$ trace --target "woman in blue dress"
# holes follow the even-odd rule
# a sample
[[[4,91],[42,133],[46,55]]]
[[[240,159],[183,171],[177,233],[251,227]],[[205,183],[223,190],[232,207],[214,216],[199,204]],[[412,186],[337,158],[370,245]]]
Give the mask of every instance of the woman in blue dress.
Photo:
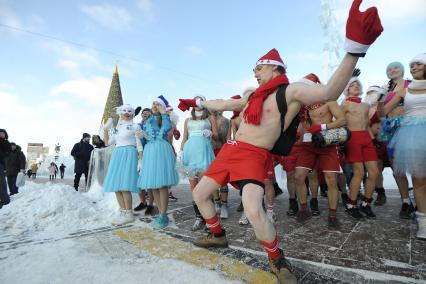
[[[212,137],[217,138],[217,129],[216,120],[209,114],[208,110],[195,107],[191,111],[191,117],[186,119],[184,125],[184,133],[183,140],[181,144],[181,154],[179,168],[180,172],[189,179],[190,186],[192,191],[198,183],[204,173],[208,168],[214,159],[215,157],[211,141]],[[205,224],[201,214],[195,202],[193,203],[196,219],[192,229],[193,231],[198,230],[203,228]],[[193,99],[201,98],[200,99],[205,100],[204,96],[197,96]]]
[[[169,225],[169,219],[167,215],[168,202],[169,198],[168,193],[168,188],[178,184],[179,178],[176,169],[176,159],[172,148],[168,141],[168,133],[172,127],[171,119],[166,112],[167,101],[165,101],[164,97],[160,96],[152,103],[152,115],[145,123],[144,136],[147,142],[144,147],[144,151],[142,157],[141,173],[137,182],[137,186],[143,190],[152,190],[153,195],[159,211],[159,213],[151,224],[154,229],[161,229]]]
[[[115,192],[116,197],[120,208],[120,214],[112,223],[117,226],[126,224],[134,221],[132,206],[132,192],[139,192],[136,184],[138,179],[138,160],[140,160],[142,155],[142,146],[139,138],[136,137],[135,133],[141,131],[139,125],[133,122],[135,112],[133,107],[129,105],[123,105],[117,108],[117,113],[120,118],[116,128],[116,132],[111,135],[109,131],[112,127],[112,119],[110,118],[104,127],[105,136],[105,143],[109,145],[115,145],[112,154],[103,186],[103,192]]]

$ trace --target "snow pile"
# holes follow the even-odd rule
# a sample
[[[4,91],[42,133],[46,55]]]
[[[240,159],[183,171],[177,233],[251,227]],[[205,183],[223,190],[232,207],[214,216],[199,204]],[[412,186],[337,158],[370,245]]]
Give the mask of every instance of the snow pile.
[[[52,233],[57,234],[72,232],[78,230],[106,226],[110,225],[111,216],[116,212],[112,206],[105,206],[111,203],[109,199],[101,200],[85,196],[77,192],[70,186],[62,184],[37,184],[32,182],[28,182],[25,186],[20,189],[20,193],[14,196],[11,204],[2,208],[0,218],[0,230],[12,234],[19,234],[24,232],[40,234],[43,235]]]

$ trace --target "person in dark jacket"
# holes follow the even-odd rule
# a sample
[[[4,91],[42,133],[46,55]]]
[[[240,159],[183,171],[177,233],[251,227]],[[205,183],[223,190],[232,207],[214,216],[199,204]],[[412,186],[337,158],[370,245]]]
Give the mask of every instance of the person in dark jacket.
[[[90,143],[90,135],[87,133],[83,133],[83,137],[80,142],[75,144],[70,154],[75,158],[75,166],[74,170],[75,174],[74,185],[75,190],[78,191],[79,184],[82,174],[86,175],[85,176],[85,181],[87,186],[87,180],[89,164],[91,153],[94,147]]]
[[[99,135],[93,135],[92,138],[92,143],[95,147],[96,148],[100,149],[101,148],[105,148],[106,146],[104,142],[100,137]]]
[[[61,179],[63,179],[64,178],[64,174],[66,166],[62,163],[61,163],[60,167],[59,167]]]
[[[0,129],[0,208],[4,205],[8,204],[11,201],[7,192],[7,186],[5,176],[5,159],[9,154],[11,150],[11,148],[10,144],[8,140],[8,135],[5,129]]]
[[[6,169],[7,181],[9,189],[10,195],[18,194],[18,187],[16,187],[16,180],[19,172],[25,173],[26,158],[21,149],[21,147],[12,142],[10,143],[11,147],[11,151],[9,155],[6,159]]]

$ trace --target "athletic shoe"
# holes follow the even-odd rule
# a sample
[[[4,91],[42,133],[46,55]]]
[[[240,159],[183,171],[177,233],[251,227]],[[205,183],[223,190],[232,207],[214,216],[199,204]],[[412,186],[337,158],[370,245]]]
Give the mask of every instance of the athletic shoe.
[[[300,223],[307,222],[305,221],[309,220],[312,216],[311,212],[307,209],[306,210],[302,210],[298,211],[298,213],[296,215],[296,220]]]
[[[217,214],[220,214],[221,208],[221,202],[220,200],[218,201],[214,201],[215,205],[215,210]]]
[[[290,271],[290,268],[286,260],[282,251],[280,249],[281,253],[281,257],[276,260],[271,259],[273,258],[268,257],[270,267],[271,271],[278,279],[278,283],[298,284],[297,283],[297,279],[295,275]]]
[[[203,229],[206,227],[205,222],[202,218],[198,217],[197,217],[191,229],[193,231],[195,231]]]
[[[131,209],[127,210],[123,209],[119,210],[121,211],[119,215],[112,223],[115,226],[120,226],[133,222],[135,219],[133,215],[133,213]]]
[[[403,219],[411,219],[415,210],[413,205],[410,201],[410,204],[404,203],[402,205],[401,210],[399,214],[400,218]]]
[[[243,212],[238,222],[240,226],[241,225],[248,225],[249,223],[249,221],[244,212]]]
[[[223,219],[228,219],[229,216],[228,207],[227,203],[223,203],[220,210],[220,218]]]
[[[172,192],[169,192],[169,201],[174,202],[178,200],[178,198],[177,198],[174,196],[173,196]]]
[[[266,214],[268,219],[269,219],[271,223],[275,223],[276,219],[276,216],[273,210],[267,210]]]
[[[311,212],[313,216],[319,216],[320,214],[319,208],[318,206],[318,202],[317,198],[311,198],[310,202],[310,206]]]
[[[373,212],[370,205],[367,204],[366,206],[361,205],[359,210],[364,214],[365,214],[367,218],[375,218],[376,216]]]
[[[426,214],[417,211],[416,214],[417,219],[418,229],[416,236],[417,239],[422,240],[426,240]]]
[[[289,216],[293,216],[297,214],[299,210],[297,200],[292,198],[290,198],[289,201],[289,208],[287,212],[288,217]]]
[[[222,232],[218,234],[210,233],[207,234],[207,236],[201,237],[194,240],[193,243],[196,246],[206,248],[215,247],[219,247],[224,248],[228,247],[228,244],[226,236],[225,230],[222,230]]]
[[[383,188],[377,188],[376,191],[377,191],[377,195],[376,199],[374,203],[374,205],[379,206],[381,206],[385,204],[386,202],[386,197],[385,192]]]
[[[167,215],[162,215],[160,214],[157,220],[157,222],[152,222],[151,225],[152,228],[157,230],[162,229],[168,226],[169,224],[169,219]]]
[[[346,208],[345,212],[352,217],[357,220],[359,220],[363,218],[363,216],[360,212],[358,208],[359,207],[353,207],[351,208]]]
[[[338,229],[339,227],[339,223],[336,217],[329,216],[328,219],[328,228],[333,229]]]
[[[139,212],[147,208],[147,205],[143,203],[141,203],[133,209],[135,210],[133,211]]]
[[[155,210],[154,206],[150,205],[148,205],[146,210],[145,211],[145,215],[149,215],[153,216],[155,214]]]

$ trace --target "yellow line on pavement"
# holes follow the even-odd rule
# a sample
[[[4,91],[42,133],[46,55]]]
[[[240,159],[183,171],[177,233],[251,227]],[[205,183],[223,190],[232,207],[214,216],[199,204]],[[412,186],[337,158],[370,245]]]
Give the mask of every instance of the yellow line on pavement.
[[[114,234],[124,240],[147,251],[153,255],[163,258],[168,258],[180,260],[199,267],[217,271],[223,274],[226,279],[233,280],[239,280],[251,283],[276,283],[276,278],[271,274],[265,271],[258,269],[226,256],[204,249],[198,248],[190,244],[164,234],[145,228],[133,229],[123,229],[115,231]]]

